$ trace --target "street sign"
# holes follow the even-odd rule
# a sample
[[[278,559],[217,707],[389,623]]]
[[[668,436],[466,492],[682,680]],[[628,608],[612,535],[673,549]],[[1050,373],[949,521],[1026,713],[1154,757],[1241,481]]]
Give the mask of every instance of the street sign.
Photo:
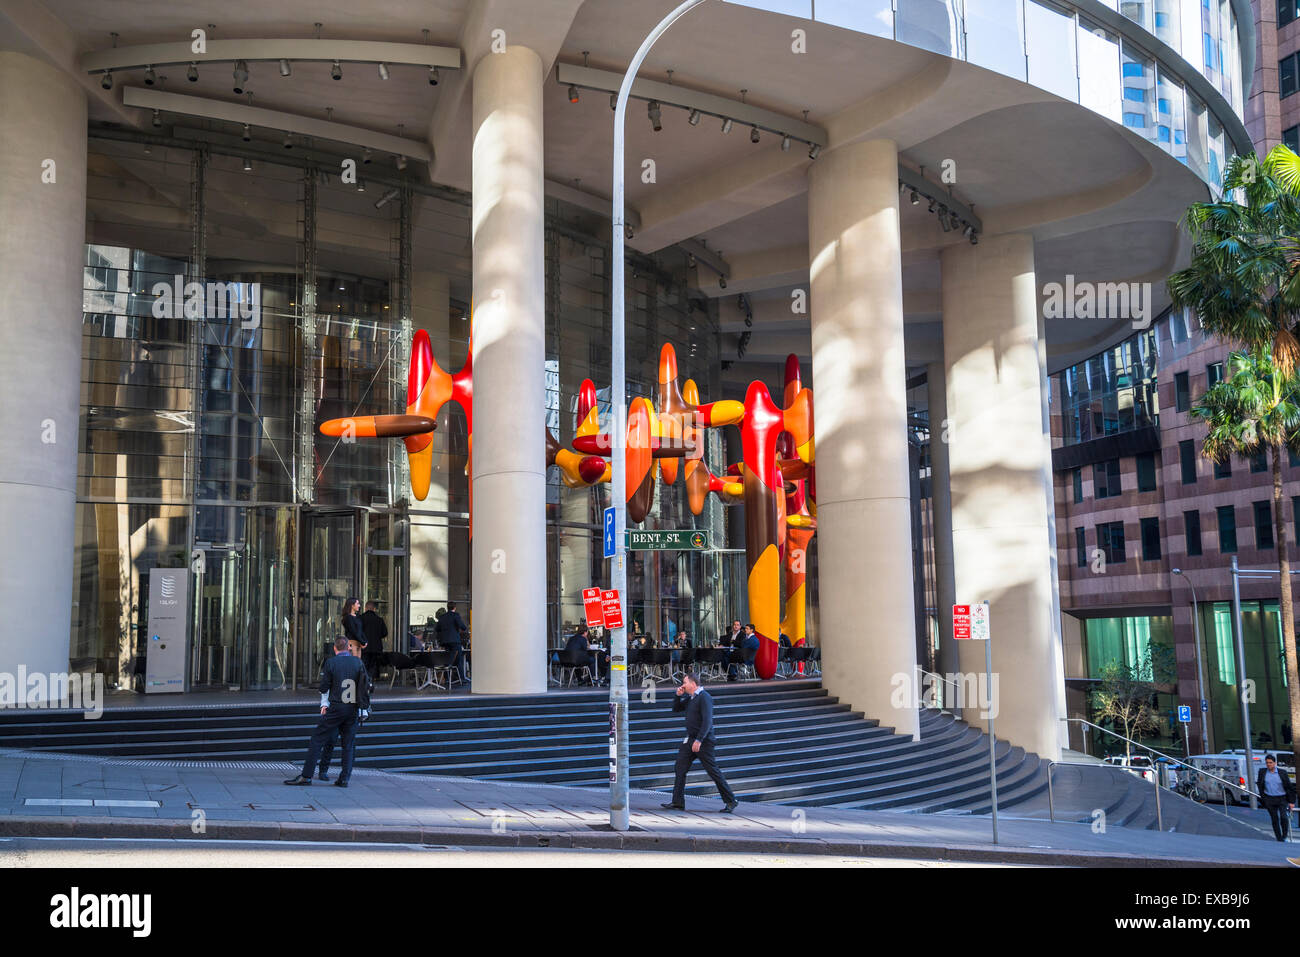
[[[1191,707],[1188,705],[1179,705],[1177,710],[1178,712],[1178,720],[1183,723],[1190,723],[1191,719]]]
[[[970,627],[971,619],[969,605],[953,605],[953,638],[959,640],[971,639]]]
[[[626,546],[628,550],[668,550],[701,551],[708,550],[710,541],[708,531],[693,529],[671,530],[637,530],[627,529]]]
[[[987,641],[990,639],[990,626],[989,603],[985,601],[971,605],[971,640]]]
[[[582,593],[586,622],[588,627],[599,627],[604,625],[603,608],[601,598],[601,589],[595,587],[583,589]]]
[[[602,590],[600,593],[604,626],[609,629],[616,629],[624,627],[619,594],[616,590]]]
[[[603,557],[607,559],[615,556],[615,508],[608,507],[603,510]]]

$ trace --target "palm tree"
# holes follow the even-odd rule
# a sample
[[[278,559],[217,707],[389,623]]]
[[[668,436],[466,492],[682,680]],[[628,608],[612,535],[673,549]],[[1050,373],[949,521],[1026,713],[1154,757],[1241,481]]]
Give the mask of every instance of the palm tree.
[[[1300,380],[1295,371],[1286,374],[1266,351],[1232,353],[1228,360],[1229,375],[1206,392],[1191,412],[1206,422],[1208,430],[1202,453],[1216,463],[1236,455],[1248,457],[1264,453],[1270,455],[1273,491],[1274,544],[1277,549],[1280,587],[1279,605],[1290,706],[1293,754],[1300,769],[1300,677],[1298,673],[1289,556],[1283,508],[1284,502],[1281,463],[1283,452],[1300,448]]]

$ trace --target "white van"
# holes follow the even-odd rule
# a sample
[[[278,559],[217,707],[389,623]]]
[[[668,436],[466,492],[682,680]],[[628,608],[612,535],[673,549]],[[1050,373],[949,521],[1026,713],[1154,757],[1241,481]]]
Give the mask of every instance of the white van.
[[[1261,749],[1253,750],[1253,769],[1247,774],[1244,748],[1213,754],[1192,755],[1186,763],[1197,769],[1227,780],[1230,784],[1224,785],[1214,778],[1202,776],[1199,782],[1209,802],[1219,803],[1223,802],[1223,791],[1227,791],[1228,803],[1248,803],[1250,791],[1254,790],[1259,769],[1264,767],[1265,754],[1273,754],[1280,767],[1284,768],[1294,781],[1294,756],[1290,751],[1277,752]]]

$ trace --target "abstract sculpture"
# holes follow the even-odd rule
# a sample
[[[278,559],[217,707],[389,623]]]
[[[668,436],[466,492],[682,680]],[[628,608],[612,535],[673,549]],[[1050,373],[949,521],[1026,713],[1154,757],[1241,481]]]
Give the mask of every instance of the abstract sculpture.
[[[640,396],[630,403],[626,428],[626,486],[623,490],[630,522],[642,523],[653,505],[656,471],[665,485],[674,485],[681,474],[692,514],[700,515],[710,493],[727,505],[744,505],[749,613],[760,641],[754,668],[761,679],[774,677],[779,657],[779,635],[783,629],[795,647],[806,638],[806,552],[816,526],[812,391],[802,387],[798,358],[792,355],[786,361],[783,406],[777,407],[763,383],[751,382],[744,401],[726,400],[702,404],[693,379],[680,386],[674,347],[665,343],[660,353],[657,405]],[[472,468],[472,353],[459,373],[448,374],[436,363],[427,331],[419,330],[413,340],[405,414],[332,419],[319,427],[323,435],[338,437],[401,437],[410,462],[412,492],[418,501],[428,496],[432,468],[432,435],[438,413],[448,400],[460,404],[466,417]],[[611,437],[600,430],[596,385],[585,379],[580,388],[573,449],[567,449],[546,429],[546,465],[556,465],[568,487],[587,487],[611,481]],[[703,430],[737,425],[742,435],[742,462],[729,465],[722,476],[712,473],[703,459]],[[781,618],[780,576],[784,566],[786,618]]]

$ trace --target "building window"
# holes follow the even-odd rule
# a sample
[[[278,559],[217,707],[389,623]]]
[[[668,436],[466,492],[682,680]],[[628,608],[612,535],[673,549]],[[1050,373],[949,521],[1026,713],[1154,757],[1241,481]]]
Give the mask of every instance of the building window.
[[[1186,555],[1191,556],[1202,556],[1201,532],[1199,511],[1184,511],[1184,518],[1186,545]]]
[[[1271,501],[1254,501],[1253,506],[1257,549],[1270,549],[1274,547],[1274,540],[1271,510]]]
[[[1094,464],[1094,499],[1102,499],[1120,496],[1120,464],[1118,459]]]
[[[1283,131],[1282,136],[1282,143],[1295,152],[1300,152],[1300,126],[1293,126]]]
[[[1083,502],[1083,491],[1082,468],[1076,468],[1072,470],[1073,502],[1078,504]]]
[[[1223,365],[1222,361],[1206,365],[1207,381],[1207,391],[1223,379]]]
[[[1296,55],[1292,54],[1279,61],[1279,98],[1284,98],[1297,92],[1297,78]]]
[[[1087,566],[1088,562],[1087,558],[1086,537],[1085,529],[1078,526],[1075,530],[1076,560],[1077,566],[1081,568]]]
[[[1295,467],[1300,466],[1300,455],[1298,455],[1295,449],[1288,448],[1288,463],[1289,467]]]
[[[1182,485],[1188,485],[1195,484],[1197,480],[1197,474],[1194,445],[1194,440],[1179,441],[1179,450]]]
[[[1237,552],[1237,542],[1234,506],[1221,506],[1216,509],[1218,523],[1220,552],[1225,554]]]
[[[1219,479],[1231,477],[1232,471],[1230,457],[1226,457],[1220,462],[1214,462],[1214,478]]]
[[[1138,492],[1150,492],[1156,490],[1156,468],[1154,452],[1139,453],[1136,458],[1138,488]]]
[[[1175,406],[1177,412],[1187,412],[1190,406],[1188,373],[1184,371],[1175,374]]]
[[[1125,559],[1124,527],[1122,522],[1113,522],[1097,525],[1098,548],[1102,550],[1107,562],[1112,564],[1123,563]]]
[[[1261,451],[1250,457],[1250,469],[1251,473],[1260,473],[1268,471],[1267,452]]]
[[[1178,345],[1185,342],[1189,339],[1188,330],[1185,313],[1179,311],[1171,314],[1169,321],[1170,338],[1172,345]]]
[[[1277,26],[1281,27],[1295,20],[1297,15],[1297,0],[1278,0],[1277,7]]]
[[[1139,521],[1142,547],[1142,557],[1144,561],[1157,560],[1161,559],[1161,548],[1158,518],[1144,518]]]

